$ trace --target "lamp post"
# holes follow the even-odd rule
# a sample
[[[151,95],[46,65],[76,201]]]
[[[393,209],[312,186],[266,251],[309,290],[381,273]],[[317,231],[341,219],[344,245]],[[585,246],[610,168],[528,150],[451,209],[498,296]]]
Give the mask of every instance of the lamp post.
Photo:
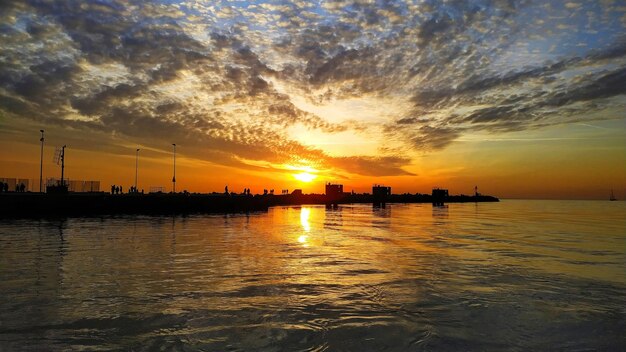
[[[136,167],[134,187],[136,193],[137,192],[137,188],[138,170],[138,153],[140,150],[138,147],[136,150]]]
[[[176,193],[176,152],[176,144],[174,143],[172,144],[173,148],[173,162],[174,160],[173,167],[173,176],[172,180],[173,186],[173,193]]]
[[[43,182],[42,178],[43,172],[43,158],[44,138],[44,130],[42,129],[40,130],[41,136],[40,140],[41,144],[40,161],[40,177],[39,192],[43,192]]]
[[[66,145],[63,145],[61,148],[60,161],[61,159],[61,186],[64,187],[65,187],[64,176],[64,170],[65,154],[64,150],[65,152]]]

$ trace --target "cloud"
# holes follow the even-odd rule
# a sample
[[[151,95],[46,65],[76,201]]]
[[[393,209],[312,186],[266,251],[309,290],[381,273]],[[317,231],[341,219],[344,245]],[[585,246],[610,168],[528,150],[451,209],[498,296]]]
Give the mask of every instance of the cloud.
[[[328,160],[329,164],[337,168],[346,170],[351,173],[372,176],[394,176],[415,175],[402,168],[411,163],[409,158],[394,156],[379,157],[365,156],[358,156],[356,157],[336,157]]]
[[[478,131],[493,133],[534,129],[556,124],[584,122],[592,111],[607,118],[623,116],[626,40],[623,34],[624,8],[575,1],[557,5],[511,0],[452,1],[446,2],[352,1],[257,3],[193,1],[168,2],[148,1],[26,1],[2,1],[0,22],[0,110],[14,118],[113,134],[156,147],[177,141],[196,157],[227,165],[239,164],[242,159],[281,163],[304,159],[343,172],[370,175],[409,175],[410,155],[394,153],[397,144],[417,152],[443,149],[464,135]],[[301,145],[289,133],[289,127],[297,125],[323,133],[350,133],[376,136],[380,151],[377,155],[330,156],[319,147]],[[407,103],[387,106],[390,114],[361,122],[357,117],[316,114],[300,109],[297,100],[327,107],[341,100],[380,98]],[[574,29],[559,28],[565,19]]]

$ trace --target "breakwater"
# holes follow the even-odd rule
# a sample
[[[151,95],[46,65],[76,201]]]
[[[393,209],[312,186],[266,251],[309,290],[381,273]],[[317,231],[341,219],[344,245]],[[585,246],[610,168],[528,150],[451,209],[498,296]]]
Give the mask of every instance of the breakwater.
[[[44,194],[40,193],[0,193],[0,217],[28,217],[101,215],[114,214],[156,214],[217,213],[228,213],[266,211],[271,206],[315,204],[324,204],[328,205],[354,203],[431,203],[433,199],[429,194],[394,194],[387,196],[384,200],[376,199],[371,194],[348,194],[332,197],[321,194],[254,195],[222,194],[195,194],[187,193],[165,194],[120,194],[116,195],[100,192],[92,193]],[[476,196],[455,195],[445,198],[446,203],[473,202],[498,202],[497,198],[490,196]]]

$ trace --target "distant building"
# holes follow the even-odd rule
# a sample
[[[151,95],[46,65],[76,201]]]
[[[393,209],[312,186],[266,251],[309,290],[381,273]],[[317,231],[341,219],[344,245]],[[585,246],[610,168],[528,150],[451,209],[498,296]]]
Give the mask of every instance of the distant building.
[[[447,189],[443,189],[435,188],[432,191],[432,197],[435,198],[441,198],[448,197],[449,195],[449,193]]]
[[[372,188],[372,195],[375,197],[385,197],[391,195],[391,187],[387,187],[382,185],[374,185]]]
[[[303,195],[303,191],[300,189],[294,189],[296,190],[292,191],[291,195],[294,195],[299,196]]]
[[[326,196],[339,196],[343,195],[343,185],[339,184],[335,184],[327,183],[325,186],[325,192]]]
[[[447,189],[433,188],[431,195],[432,199],[432,204],[435,205],[443,205],[445,200],[448,198],[449,194]]]
[[[382,185],[375,184],[372,188],[372,193],[373,197],[372,201],[374,206],[380,206],[385,207],[385,203],[386,203],[388,199],[387,199],[391,194],[391,187],[389,187]]]

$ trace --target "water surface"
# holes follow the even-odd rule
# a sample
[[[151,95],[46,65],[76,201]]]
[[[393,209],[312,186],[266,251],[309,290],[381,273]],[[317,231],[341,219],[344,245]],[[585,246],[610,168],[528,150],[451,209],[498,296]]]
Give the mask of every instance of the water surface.
[[[424,204],[392,204],[383,209],[365,205],[343,205],[336,209],[313,206],[271,208],[267,213],[165,217],[132,216],[54,220],[3,220],[0,224],[0,350],[34,349],[53,350],[266,350],[270,351],[375,350],[625,350],[626,346],[626,202],[503,201],[499,203],[457,204],[437,208]]]

